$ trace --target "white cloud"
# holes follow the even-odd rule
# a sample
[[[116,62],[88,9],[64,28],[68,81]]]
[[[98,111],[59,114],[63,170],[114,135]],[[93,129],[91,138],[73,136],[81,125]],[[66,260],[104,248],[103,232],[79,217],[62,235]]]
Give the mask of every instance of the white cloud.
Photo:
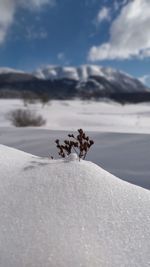
[[[29,1],[23,0],[13,0],[17,2],[17,5],[25,8],[32,9],[36,9],[34,8],[38,9],[42,7],[41,6],[45,5],[49,4],[47,5],[51,5],[53,6],[55,2],[55,0],[27,0]]]
[[[13,4],[10,0],[0,0],[0,42],[1,44],[4,40],[6,36],[7,31],[9,27],[13,21],[13,19],[15,11],[15,6]]]
[[[93,61],[111,59],[109,60],[116,59],[129,59],[134,57],[137,58],[141,58],[150,57],[150,0],[134,0],[129,2],[129,3],[122,7],[120,14],[118,16],[113,22],[110,29],[110,38],[109,42],[101,44],[100,46],[94,46],[90,49],[88,57],[89,60]]]
[[[121,0],[123,1],[118,0],[114,0],[114,7],[115,11],[117,11],[124,5],[126,5],[129,0]]]
[[[43,6],[44,5],[48,4],[53,5],[55,0],[0,0],[0,44],[4,42],[8,32],[9,28],[12,24],[14,20],[15,16],[15,14],[18,8],[24,8],[33,10],[36,9],[36,10]]]
[[[109,21],[111,17],[110,16],[110,9],[106,7],[102,7],[97,16],[96,20],[96,24],[99,24],[103,21]]]

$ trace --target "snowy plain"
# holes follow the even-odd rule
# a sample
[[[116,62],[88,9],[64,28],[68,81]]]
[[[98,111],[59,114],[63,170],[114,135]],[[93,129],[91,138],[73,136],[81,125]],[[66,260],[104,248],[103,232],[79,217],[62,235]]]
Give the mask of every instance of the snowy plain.
[[[127,105],[123,106],[112,102],[83,102],[78,100],[74,101],[52,101],[43,108],[40,103],[29,105],[29,109],[35,111],[47,120],[46,126],[38,127],[17,128],[11,125],[7,115],[11,111],[20,108],[24,108],[21,100],[0,100],[0,145],[0,167],[0,267],[77,267],[150,267],[150,256],[149,252],[150,244],[150,191],[143,188],[150,189],[150,104]],[[93,161],[63,160],[50,160],[49,156],[53,155],[57,159],[56,147],[54,142],[56,138],[64,139],[68,135],[79,128],[83,128],[95,142],[86,160]]]
[[[136,133],[150,133],[150,103],[135,104],[131,104],[123,105],[113,102],[107,101],[103,102],[95,101],[82,101],[78,100],[66,101],[56,101],[58,100],[49,102],[43,109],[40,103],[29,105],[29,109],[35,111],[39,114],[43,116],[47,121],[46,125],[42,128],[53,130],[65,130],[74,131],[78,128],[83,128],[87,131],[109,132]],[[23,108],[23,102],[20,100],[4,100],[0,99],[0,127],[6,126],[12,126],[10,122],[7,117],[8,112],[16,109]]]
[[[74,267],[78,266],[87,267],[128,267],[146,267],[150,266],[150,256],[149,252],[150,242],[150,193],[149,191],[122,181],[91,162],[85,161],[79,161],[74,157],[67,160],[52,160],[35,156],[1,145],[0,146],[0,160],[1,164],[0,173],[0,266],[5,267],[50,267]]]
[[[56,138],[65,138],[69,132],[74,132],[79,128],[84,128],[94,140],[95,144],[87,158],[117,176],[127,181],[145,188],[150,189],[150,166],[149,162],[150,156],[150,103],[146,103],[134,105],[122,105],[112,102],[106,102],[82,101],[78,100],[72,101],[52,101],[43,108],[40,103],[35,104],[31,104],[27,107],[43,116],[47,121],[46,125],[39,128],[17,128],[11,125],[7,115],[9,112],[19,108],[24,108],[22,100],[0,100],[0,143],[11,146],[36,155],[39,156],[45,156],[52,155],[57,159],[56,148],[54,142]]]

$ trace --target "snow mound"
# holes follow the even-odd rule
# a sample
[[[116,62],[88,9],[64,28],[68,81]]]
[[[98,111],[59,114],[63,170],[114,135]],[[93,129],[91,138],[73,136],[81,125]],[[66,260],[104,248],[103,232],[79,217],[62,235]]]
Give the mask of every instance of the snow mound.
[[[71,156],[69,160],[51,160],[47,158],[41,158],[1,145],[0,148],[0,258],[0,266],[5,267],[51,267],[75,267],[79,266],[88,267],[107,267],[134,266],[145,267],[150,265],[150,256],[149,252],[150,242],[150,192],[139,187],[124,182],[110,174],[91,162],[81,161],[77,161],[75,156]]]

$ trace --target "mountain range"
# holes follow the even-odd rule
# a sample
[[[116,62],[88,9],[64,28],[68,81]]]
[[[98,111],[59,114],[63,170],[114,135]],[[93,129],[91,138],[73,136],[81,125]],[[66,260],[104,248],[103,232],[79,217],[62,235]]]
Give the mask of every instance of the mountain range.
[[[12,93],[13,92],[17,92],[19,93],[27,91],[33,92],[37,94],[47,94],[50,98],[57,99],[66,99],[75,97],[86,98],[93,98],[98,99],[102,97],[110,98],[116,100],[120,102],[133,102],[150,101],[150,89],[146,86],[139,80],[131,76],[126,73],[110,68],[105,68],[100,66],[92,65],[84,65],[77,67],[68,67],[54,66],[50,65],[29,73],[20,70],[16,70],[8,68],[0,68],[0,96]]]

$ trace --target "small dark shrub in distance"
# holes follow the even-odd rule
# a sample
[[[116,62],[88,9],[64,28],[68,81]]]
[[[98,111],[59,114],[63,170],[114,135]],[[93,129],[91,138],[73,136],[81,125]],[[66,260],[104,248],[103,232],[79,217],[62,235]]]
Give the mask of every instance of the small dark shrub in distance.
[[[58,149],[58,154],[63,158],[64,158],[69,155],[74,151],[78,156],[79,160],[81,159],[85,159],[88,152],[91,147],[94,143],[95,142],[88,137],[90,136],[86,136],[85,132],[81,129],[78,129],[78,133],[76,137],[74,134],[68,134],[68,138],[70,138],[66,140],[65,139],[63,144],[60,144],[60,142],[58,138],[55,142]]]
[[[29,104],[33,104],[37,102],[38,100],[38,95],[35,93],[31,91],[23,91],[21,95],[21,97],[23,101],[25,107],[29,106],[27,105]]]
[[[39,101],[40,101],[43,107],[47,104],[50,100],[49,94],[45,92],[44,94],[44,92],[39,94],[38,95]]]
[[[24,127],[33,126],[38,127],[44,125],[46,122],[41,115],[37,115],[37,114],[29,110],[18,109],[13,111],[8,115],[9,120],[11,121],[14,126],[19,127]]]

